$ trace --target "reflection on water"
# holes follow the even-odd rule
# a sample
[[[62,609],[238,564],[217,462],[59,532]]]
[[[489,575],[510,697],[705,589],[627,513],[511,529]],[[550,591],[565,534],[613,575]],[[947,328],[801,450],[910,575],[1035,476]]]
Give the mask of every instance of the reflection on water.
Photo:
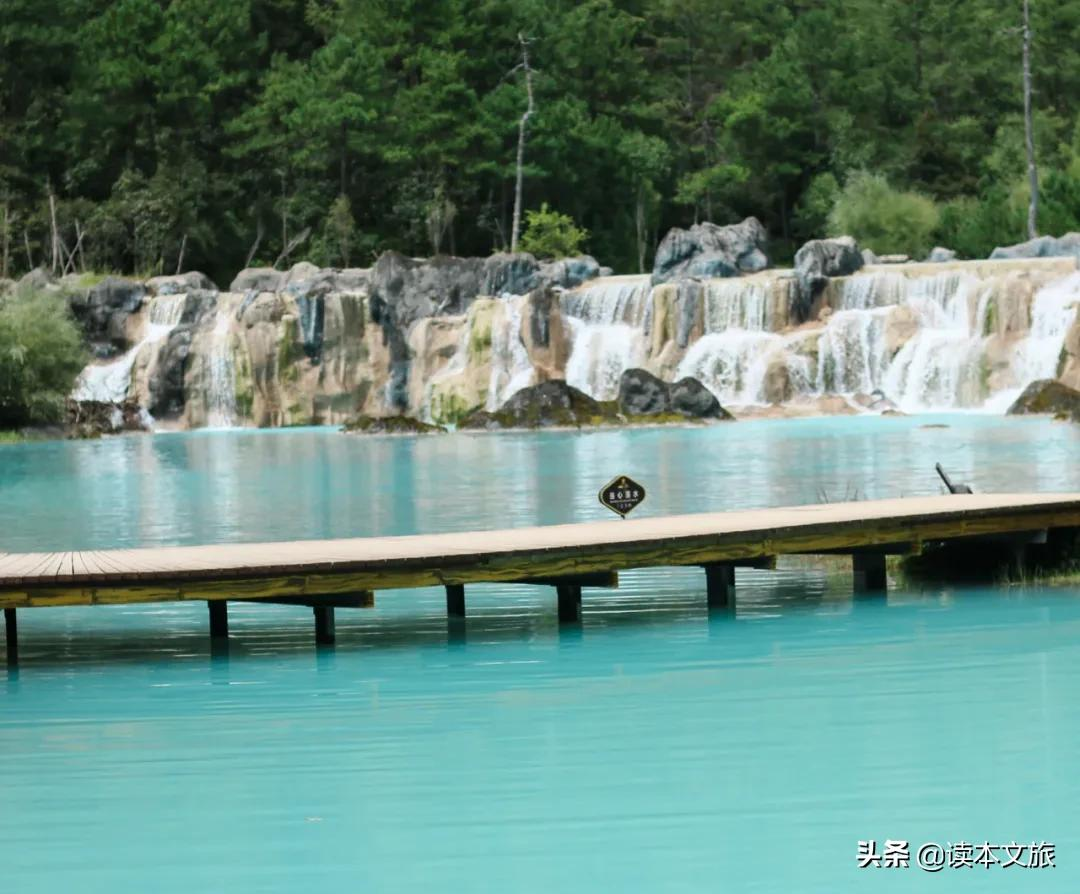
[[[233,604],[229,653],[211,657],[203,605],[55,609],[22,613],[22,668],[1,678],[0,849],[4,892],[389,891],[909,891],[928,884],[919,870],[856,870],[857,840],[1057,841],[1056,870],[945,870],[942,890],[1075,891],[1080,880],[1075,839],[1079,827],[1080,603],[1074,589],[895,589],[885,598],[852,599],[848,579],[813,568],[777,572],[739,571],[739,604],[734,614],[707,615],[701,571],[654,569],[624,573],[619,591],[586,591],[581,629],[559,630],[549,588],[471,586],[465,631],[448,633],[443,592],[433,589],[379,593],[375,610],[339,611],[337,649],[314,650],[309,609]],[[201,434],[0,448],[1,549],[52,549],[470,529],[604,517],[595,490],[619,471],[650,488],[639,515],[803,502],[858,492],[867,497],[936,492],[935,460],[983,490],[1080,490],[1076,428],[1045,421],[950,418],[946,429],[924,429],[916,418],[743,423],[703,430],[366,440],[318,430]]]
[[[937,461],[979,490],[1080,490],[1080,428],[1044,420],[961,417],[863,418],[752,421],[699,429],[454,436],[414,439],[353,437],[326,429],[212,432],[7,446],[0,450],[0,500],[12,524],[0,532],[0,550],[18,551],[417,533],[554,523],[606,517],[595,496],[600,486],[621,472],[645,483],[649,496],[635,516],[807,503],[853,496],[872,498],[940,492],[933,466]]]

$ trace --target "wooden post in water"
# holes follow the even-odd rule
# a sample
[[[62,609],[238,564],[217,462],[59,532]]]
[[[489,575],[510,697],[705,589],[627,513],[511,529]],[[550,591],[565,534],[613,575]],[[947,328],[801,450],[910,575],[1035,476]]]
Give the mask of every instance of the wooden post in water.
[[[208,600],[207,604],[209,616],[210,634],[212,639],[227,639],[229,634],[228,627],[228,609],[226,600],[222,599],[220,600]]]
[[[447,608],[447,613],[450,618],[464,618],[466,614],[464,584],[445,584]]]
[[[333,645],[336,637],[335,626],[335,609],[331,606],[314,606],[313,610],[315,622],[315,640],[318,645]]]
[[[5,624],[7,665],[13,666],[18,664],[18,647],[17,626],[16,609],[12,608],[4,608]]]
[[[556,587],[558,607],[558,619],[560,623],[574,623],[580,620],[581,611],[582,589],[581,585],[576,583],[558,583]]]
[[[727,562],[705,565],[707,592],[707,602],[709,610],[732,608],[735,603],[735,566]]]
[[[853,585],[856,593],[885,593],[887,589],[886,570],[886,558],[884,553],[856,553],[852,554],[853,566]]]

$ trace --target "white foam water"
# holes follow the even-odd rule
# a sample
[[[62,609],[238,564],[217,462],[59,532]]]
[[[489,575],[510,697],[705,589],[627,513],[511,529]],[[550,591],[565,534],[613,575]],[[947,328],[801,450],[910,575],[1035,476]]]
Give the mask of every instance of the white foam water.
[[[162,342],[181,320],[186,296],[181,294],[155,296],[150,300],[143,335],[135,345],[119,357],[109,363],[88,365],[79,376],[72,393],[72,398],[81,401],[98,401],[119,403],[126,399],[132,384],[132,373],[140,353],[148,347]]]

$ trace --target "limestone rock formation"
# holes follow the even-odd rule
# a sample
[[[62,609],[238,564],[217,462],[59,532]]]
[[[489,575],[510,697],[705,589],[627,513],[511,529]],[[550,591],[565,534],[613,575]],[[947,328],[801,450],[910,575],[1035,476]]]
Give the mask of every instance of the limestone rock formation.
[[[861,269],[864,264],[862,253],[856,241],[850,235],[831,239],[812,240],[804,244],[795,255],[795,274],[798,285],[797,293],[798,303],[795,318],[802,321],[808,318],[814,300],[826,285],[830,277],[850,275]]]
[[[1058,418],[1066,418],[1080,423],[1080,392],[1054,379],[1045,379],[1032,382],[1009,408],[1008,414],[1013,415],[1042,414],[1050,414]]]
[[[69,305],[94,354],[100,357],[112,356],[124,349],[129,341],[128,319],[139,310],[147,293],[145,284],[133,280],[110,276],[88,289],[76,290],[68,293]]]
[[[1062,257],[1076,257],[1080,260],[1080,233],[1072,232],[1059,237],[1043,236],[1010,246],[996,247],[990,255],[990,260],[1005,259],[1020,259]]]
[[[726,277],[763,270],[769,265],[765,251],[767,240],[765,228],[756,218],[748,217],[739,224],[722,226],[707,222],[696,224],[688,230],[673,228],[665,236],[657,249],[651,283],[658,284],[691,277],[705,278]]]
[[[522,317],[520,338],[534,370],[535,381],[539,382],[562,378],[565,374],[565,368],[570,355],[570,337],[560,311],[559,298],[555,289],[548,284],[529,293],[522,305]]]

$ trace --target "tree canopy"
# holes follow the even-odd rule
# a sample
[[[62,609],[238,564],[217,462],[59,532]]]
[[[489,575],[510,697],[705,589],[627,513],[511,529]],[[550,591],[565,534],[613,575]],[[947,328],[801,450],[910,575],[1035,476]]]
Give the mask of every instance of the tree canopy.
[[[973,255],[1024,237],[1026,197],[1019,5],[980,0],[302,0],[5,0],[0,26],[0,248],[8,276],[48,259],[53,229],[49,197],[72,265],[129,272],[173,271],[181,261],[224,280],[245,263],[272,263],[301,235],[293,256],[325,264],[368,264],[377,252],[486,254],[510,243],[518,123],[526,104],[519,35],[528,37],[536,105],[525,151],[524,208],[536,211],[546,204],[589,233],[586,249],[621,272],[647,266],[659,235],[671,226],[707,219],[722,223],[753,213],[767,225],[781,259],[806,238],[823,235],[837,199],[876,184],[935,204],[914,216],[937,224],[932,237]],[[1041,229],[1050,232],[1080,226],[1080,129],[1073,97],[1080,95],[1080,0],[1032,0],[1035,137],[1045,191]]]

